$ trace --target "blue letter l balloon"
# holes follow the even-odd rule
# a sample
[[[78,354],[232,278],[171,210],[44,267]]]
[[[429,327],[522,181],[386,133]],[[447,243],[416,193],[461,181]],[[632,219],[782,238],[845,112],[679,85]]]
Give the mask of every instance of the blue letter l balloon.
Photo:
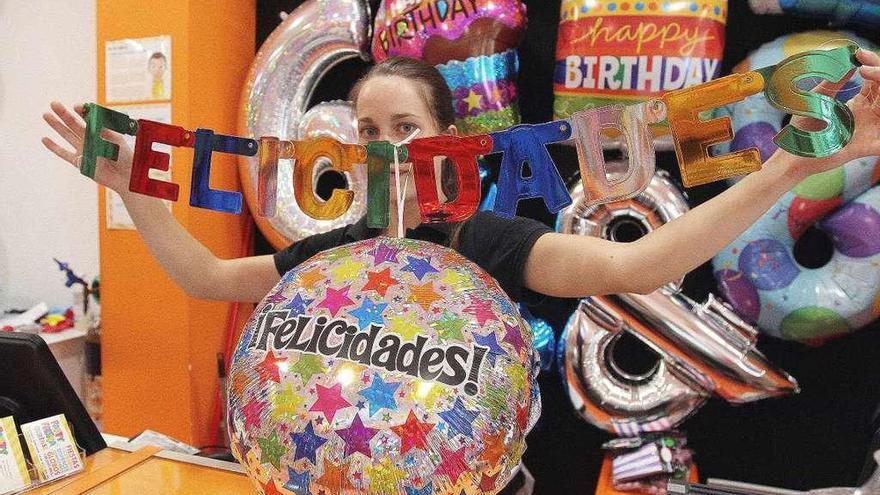
[[[189,205],[229,213],[240,214],[242,205],[241,193],[210,189],[210,176],[212,157],[214,151],[247,156],[254,156],[257,152],[257,143],[252,139],[216,134],[211,129],[197,129],[195,138],[190,201]]]

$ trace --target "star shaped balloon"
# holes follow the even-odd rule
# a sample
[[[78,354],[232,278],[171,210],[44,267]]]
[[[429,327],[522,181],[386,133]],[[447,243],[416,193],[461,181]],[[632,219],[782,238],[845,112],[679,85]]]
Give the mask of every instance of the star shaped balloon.
[[[349,294],[351,287],[350,285],[337,289],[327,287],[324,299],[316,306],[326,308],[331,314],[334,318],[341,309],[347,306],[354,305],[354,301],[350,299]]]
[[[412,273],[421,281],[426,274],[439,272],[431,263],[430,259],[407,256],[407,265],[402,268],[401,271]]]
[[[439,416],[446,422],[447,428],[447,435],[451,438],[457,434],[461,434],[469,437],[473,437],[473,423],[479,414],[479,410],[469,410],[464,404],[461,397],[456,397],[453,408],[439,413]]]
[[[338,410],[353,406],[342,395],[342,385],[338,383],[330,387],[326,387],[320,384],[316,384],[317,398],[309,410],[314,411],[322,412],[331,424]]]
[[[344,456],[347,458],[355,453],[360,453],[368,458],[372,458],[372,454],[370,446],[371,439],[377,434],[378,430],[365,427],[361,419],[360,414],[356,414],[350,426],[347,428],[336,430],[337,435],[345,442]]]
[[[382,315],[389,303],[374,303],[369,297],[364,297],[361,306],[349,312],[358,320],[358,327],[362,329],[367,329],[371,325],[384,326],[384,320]]]

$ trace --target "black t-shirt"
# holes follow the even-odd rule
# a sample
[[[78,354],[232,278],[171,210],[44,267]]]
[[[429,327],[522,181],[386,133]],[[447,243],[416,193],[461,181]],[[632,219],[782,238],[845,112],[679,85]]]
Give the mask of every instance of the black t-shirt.
[[[503,218],[489,212],[479,212],[463,223],[458,236],[457,251],[481,267],[495,279],[512,300],[532,303],[539,295],[523,287],[523,272],[528,255],[539,237],[553,231],[543,223],[523,217]],[[378,236],[380,230],[368,228],[365,217],[356,223],[302,239],[274,255],[275,266],[281,275],[318,253],[327,249]],[[446,224],[423,224],[407,231],[407,238],[423,240],[449,246],[450,225]]]

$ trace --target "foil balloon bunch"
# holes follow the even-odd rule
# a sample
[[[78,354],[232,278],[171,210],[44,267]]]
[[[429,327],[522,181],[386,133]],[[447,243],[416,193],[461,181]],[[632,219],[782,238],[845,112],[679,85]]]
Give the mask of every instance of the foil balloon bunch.
[[[735,404],[797,392],[797,382],[784,372],[775,368],[755,348],[757,330],[739,318],[720,301],[711,297],[701,305],[678,292],[677,284],[669,284],[648,295],[624,294],[591,297],[582,300],[567,324],[559,343],[558,360],[572,403],[583,418],[598,427],[624,437],[671,429],[697,410],[713,393]],[[597,236],[616,241],[632,240],[683,214],[688,208],[685,199],[664,173],[657,173],[644,192],[630,200],[590,207],[584,200],[583,187],[578,185],[571,191],[576,203],[559,214],[557,230],[566,233]],[[625,332],[634,335],[659,355],[659,359],[649,372],[639,374],[626,371],[614,359],[614,347]]]
[[[391,495],[494,494],[503,488],[515,473],[525,446],[525,436],[540,415],[540,398],[536,380],[539,368],[531,331],[495,280],[479,267],[450,249],[428,242],[380,237],[321,252],[287,273],[256,309],[241,334],[230,368],[228,422],[234,454],[262,493],[366,493]]]
[[[520,0],[382,0],[375,22],[372,53],[377,63],[394,56],[417,58],[437,67],[452,91],[457,126],[466,134],[475,134],[501,130],[519,123],[516,80],[519,69],[519,61],[516,49],[522,39],[527,21],[526,6]]]
[[[372,51],[378,59],[395,54],[419,56],[431,63],[438,63],[453,88],[458,88],[458,107],[465,119],[478,120],[489,115],[504,120],[495,130],[516,122],[503,116],[515,114],[515,86],[506,82],[516,65],[510,50],[515,47],[526,23],[525,8],[518,1],[440,0],[383,2],[376,22],[376,36],[372,36],[369,8],[364,0],[309,0],[292,12],[259,49],[242,94],[239,132],[251,138],[274,136],[285,142],[325,136],[350,145],[356,138],[355,116],[348,102],[327,102],[306,111],[312,90],[333,65],[350,58],[368,60]],[[582,83],[598,77],[600,68],[606,72],[605,81],[617,81],[621,73],[647,87],[663,81],[664,76],[653,73],[668,65],[670,80],[692,91],[659,103],[665,118],[669,103],[683,107],[669,110],[670,119],[648,120],[656,136],[669,126],[675,139],[683,141],[677,150],[686,185],[693,185],[758,169],[758,159],[747,153],[710,160],[702,144],[729,140],[731,132],[725,131],[723,121],[700,122],[695,115],[719,101],[722,93],[734,99],[745,96],[742,89],[759,92],[764,80],[755,76],[735,77],[713,87],[690,86],[709,79],[721,51],[726,4],[721,1],[695,10],[685,2],[657,4],[667,11],[648,13],[654,3],[624,4],[591,2],[564,2],[562,28],[595,21],[603,24],[594,33],[608,33],[611,27],[633,35],[639,19],[654,27],[639,30],[639,43],[618,53],[567,53],[566,42],[560,43],[560,61],[579,56]],[[342,173],[354,196],[346,212],[335,218],[316,218],[304,212],[294,196],[293,171],[283,166],[277,171],[276,216],[256,216],[255,221],[273,246],[280,248],[309,235],[339,227],[363,216],[367,208],[366,175],[360,166],[347,171],[323,164],[317,169],[318,177],[330,171]],[[266,197],[258,192],[260,165],[258,156],[243,155],[239,165],[244,197],[253,212]],[[810,63],[800,63],[800,68],[814,70],[838,63],[828,58],[807,57]],[[698,38],[662,38],[674,32],[673,24],[690,26]],[[622,71],[611,71],[613,63],[592,63],[592,58],[613,55]],[[542,185],[545,193],[560,195],[557,181]],[[640,100],[627,97],[616,101],[613,97],[602,102],[627,105]],[[685,52],[664,54],[654,50],[661,41],[664,47]],[[562,117],[592,105],[568,106]],[[659,86],[638,98],[658,97]],[[766,83],[786,87],[784,78]],[[534,155],[544,143],[532,142]],[[645,187],[647,183],[628,182],[630,187]],[[799,95],[793,98],[815,100],[816,96]],[[83,163],[95,163],[87,153]],[[562,66],[557,64],[557,84]],[[647,63],[645,71],[633,69]],[[606,177],[596,177],[598,181],[610,182]],[[651,171],[637,175],[650,178]],[[111,150],[99,156],[113,155]]]

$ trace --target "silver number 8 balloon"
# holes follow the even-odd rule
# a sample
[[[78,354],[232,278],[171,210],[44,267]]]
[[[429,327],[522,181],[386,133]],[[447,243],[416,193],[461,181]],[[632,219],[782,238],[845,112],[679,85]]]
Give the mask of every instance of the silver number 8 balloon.
[[[740,403],[797,392],[797,382],[786,373],[773,367],[755,348],[757,330],[740,319],[717,299],[711,298],[704,304],[698,304],[678,292],[677,284],[670,284],[648,295],[624,294],[584,298],[568,322],[561,338],[558,357],[570,398],[579,414],[588,422],[618,435],[631,436],[644,432],[670,429],[694,413],[713,392],[731,402]],[[573,204],[561,212],[557,224],[559,232],[596,236],[619,241],[626,230],[644,234],[685,213],[688,208],[685,199],[663,171],[658,171],[645,191],[631,200],[587,207],[582,186],[578,184],[571,192]],[[615,360],[614,347],[625,331],[632,334],[656,352],[660,358],[653,368],[642,374],[628,373]]]

